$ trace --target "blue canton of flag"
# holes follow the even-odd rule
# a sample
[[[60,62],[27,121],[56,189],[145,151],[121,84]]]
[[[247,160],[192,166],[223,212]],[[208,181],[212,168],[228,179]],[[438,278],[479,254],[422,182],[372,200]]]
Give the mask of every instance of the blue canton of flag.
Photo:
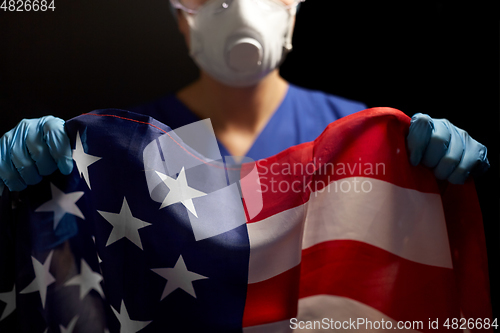
[[[212,139],[206,158],[187,145],[168,127],[148,117],[119,110],[107,110],[84,115],[66,122],[67,131],[72,143],[75,167],[71,176],[53,175],[44,179],[41,183],[15,195],[5,191],[1,197],[0,224],[1,241],[0,246],[0,332],[7,332],[172,332],[207,332],[207,327],[216,332],[241,332],[248,278],[249,243],[244,212],[237,183],[228,181],[231,177],[213,144],[216,138],[204,135],[194,140],[205,144]],[[179,134],[201,133],[202,127],[180,130]]]

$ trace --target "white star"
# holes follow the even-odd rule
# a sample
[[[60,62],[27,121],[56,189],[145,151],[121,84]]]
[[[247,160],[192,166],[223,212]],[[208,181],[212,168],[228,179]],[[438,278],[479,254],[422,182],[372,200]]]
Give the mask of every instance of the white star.
[[[147,326],[152,321],[141,321],[131,320],[129,316],[123,300],[122,299],[120,310],[120,312],[116,311],[113,307],[111,307],[116,316],[120,323],[120,333],[133,333],[137,332]]]
[[[169,189],[170,190],[163,202],[160,208],[161,209],[170,205],[180,202],[194,215],[198,217],[193,203],[191,199],[207,195],[205,193],[188,186],[185,171],[183,166],[176,180],[166,175],[156,171],[157,174]]]
[[[139,229],[151,225],[151,223],[145,222],[132,216],[132,214],[125,197],[119,214],[106,212],[98,211],[109,223],[113,225],[113,229],[108,239],[106,246],[108,246],[115,242],[124,237],[128,239],[136,245],[142,250],[143,250],[142,244],[138,230]]]
[[[163,268],[151,269],[156,273],[166,279],[167,279],[167,283],[164,289],[161,299],[162,300],[167,296],[178,288],[183,290],[195,298],[196,296],[192,281],[203,279],[208,279],[208,277],[189,271],[188,271],[181,254],[173,268]]]
[[[80,137],[79,132],[77,131],[75,148],[73,151],[73,158],[75,161],[81,178],[82,175],[88,185],[89,189],[91,189],[89,176],[88,173],[88,167],[92,164],[101,159],[101,157],[92,156],[92,155],[85,153]]]
[[[96,250],[96,254],[98,259],[98,263],[101,264],[102,262],[102,260],[99,255],[97,251]],[[92,236],[92,240],[93,240],[95,246],[98,246],[96,245],[95,236]]]
[[[0,318],[0,322],[1,321],[11,314],[16,308],[15,284],[10,292],[8,292],[0,293],[0,301],[1,301],[7,304]]]
[[[52,257],[54,251],[51,251],[48,256],[43,265],[36,259],[32,256],[32,262],[35,274],[35,279],[25,288],[19,294],[24,294],[39,291],[42,303],[42,307],[45,307],[47,288],[48,286],[56,281],[49,271]]]
[[[89,266],[83,258],[81,261],[81,270],[80,274],[73,277],[65,283],[65,286],[76,285],[80,286],[80,297],[81,301],[92,289],[96,290],[104,299],[104,294],[102,289],[100,283],[103,279],[101,275],[93,271]]]
[[[56,229],[60,221],[66,213],[74,215],[83,219],[85,218],[81,211],[75,203],[83,196],[84,192],[79,192],[65,193],[58,189],[55,185],[51,183],[51,189],[52,199],[43,204],[34,211],[37,212],[54,212],[54,230]]]
[[[70,322],[67,327],[68,328],[64,328],[62,325],[58,325],[60,326],[60,332],[63,333],[72,333],[75,327],[77,321],[79,317],[80,316],[75,316]]]

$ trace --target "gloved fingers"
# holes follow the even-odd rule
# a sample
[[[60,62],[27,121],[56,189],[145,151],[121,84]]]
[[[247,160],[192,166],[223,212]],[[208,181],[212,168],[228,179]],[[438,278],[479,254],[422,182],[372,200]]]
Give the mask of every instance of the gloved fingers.
[[[452,135],[451,126],[447,120],[435,119],[433,120],[434,128],[432,134],[425,151],[422,159],[422,163],[426,166],[430,168],[436,167],[443,157],[444,157],[448,150],[452,139]]]
[[[51,175],[58,167],[64,175],[71,173],[73,165],[71,154],[71,149],[69,141],[64,129],[64,120],[51,116],[47,116],[36,120],[36,127],[29,131],[26,138],[26,143],[27,149],[35,163],[40,175]]]
[[[26,119],[21,121],[15,128],[8,132],[0,138],[0,189],[6,185],[11,191],[20,191],[26,188],[26,184],[37,184],[41,179],[41,175],[49,175],[59,168],[63,174],[68,174],[72,172],[73,164],[71,150],[69,139],[65,132],[63,120],[52,116],[48,116],[37,119]]]
[[[458,165],[448,178],[448,181],[454,184],[463,184],[471,173],[481,174],[489,168],[489,162],[487,158],[487,148],[483,145],[472,138],[467,132],[457,128],[457,130],[465,144],[466,149],[465,149],[463,157]]]
[[[450,134],[450,139],[448,144],[448,148],[443,157],[439,161],[437,165],[434,170],[436,178],[443,180],[448,178],[456,169],[459,164],[463,159],[465,148],[465,144],[463,136],[459,133],[458,128],[454,126],[446,120],[437,120],[437,122],[445,125],[448,130]],[[448,134],[443,131],[443,133]]]
[[[12,130],[3,135],[0,139],[0,178],[7,187],[12,191],[20,191],[26,188],[26,184],[23,180],[21,176],[12,162],[11,157],[12,139],[14,135],[14,130]]]
[[[483,158],[479,157],[479,162],[475,165],[471,171],[472,176],[477,176],[481,175],[487,171],[490,167],[490,165],[489,161],[487,157],[487,149],[486,147],[479,143],[482,147],[484,147],[484,156]]]
[[[34,161],[31,156],[26,147],[26,140],[30,131],[33,131],[32,126],[34,123],[33,121],[24,119],[13,129],[12,143],[10,153],[11,161],[19,173],[23,180],[28,185],[32,185],[36,184],[42,180]]]
[[[487,151],[486,147],[470,137],[466,132],[454,126],[447,119],[433,119],[426,114],[417,113],[412,118],[407,141],[411,164],[414,165],[421,163],[428,167],[433,168],[436,177],[440,179],[448,179],[451,183],[458,184],[463,184],[470,174],[483,174],[489,167],[489,162],[487,158]]]
[[[73,166],[72,152],[69,139],[65,131],[65,123],[62,119],[51,116],[41,118],[45,120],[42,128],[43,138],[49,149],[50,154],[56,163],[62,174],[67,175],[72,172]]]
[[[43,126],[44,122],[42,117],[39,119],[33,119],[32,128],[28,132],[26,136],[25,143],[28,151],[32,159],[35,163],[40,175],[44,176],[52,174],[57,168],[57,165],[50,153],[50,150],[43,138]]]
[[[410,160],[411,164],[415,166],[419,164],[422,159],[424,153],[431,137],[434,127],[432,118],[427,115],[421,113],[417,113],[412,117],[408,135],[407,139],[408,149],[410,156]]]

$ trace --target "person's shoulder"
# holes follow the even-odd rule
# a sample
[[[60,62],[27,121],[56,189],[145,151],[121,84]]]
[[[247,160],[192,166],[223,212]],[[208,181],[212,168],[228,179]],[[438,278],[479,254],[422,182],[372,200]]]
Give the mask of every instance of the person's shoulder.
[[[301,87],[290,83],[290,92],[295,103],[298,103],[305,110],[309,110],[317,114],[319,112],[334,112],[338,118],[363,110],[368,107],[362,102],[332,94],[319,90]]]

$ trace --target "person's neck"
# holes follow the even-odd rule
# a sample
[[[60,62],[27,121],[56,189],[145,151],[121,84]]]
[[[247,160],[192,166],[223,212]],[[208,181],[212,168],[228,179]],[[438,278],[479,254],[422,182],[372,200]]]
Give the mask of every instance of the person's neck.
[[[239,88],[227,86],[215,80],[202,71],[200,78],[177,93],[177,97],[193,112],[202,119],[210,118],[217,138],[227,147],[231,154],[241,156],[246,153],[269,120],[282,101],[288,89],[288,83],[280,76],[277,69],[268,75],[255,86]]]

